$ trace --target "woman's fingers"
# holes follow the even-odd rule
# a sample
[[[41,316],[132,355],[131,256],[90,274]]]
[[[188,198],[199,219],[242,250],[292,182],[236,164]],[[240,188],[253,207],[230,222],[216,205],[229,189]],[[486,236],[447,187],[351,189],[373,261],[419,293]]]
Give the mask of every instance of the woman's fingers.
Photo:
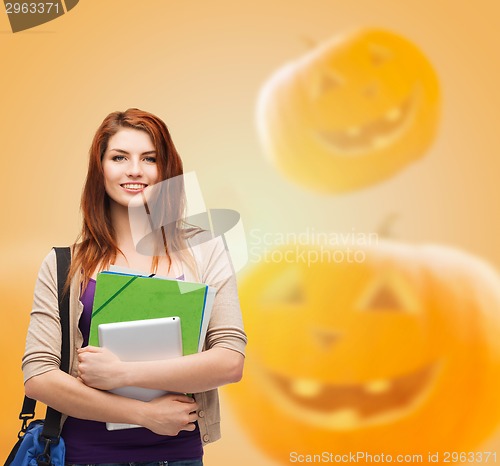
[[[87,347],[79,348],[77,351],[79,354],[88,352],[95,353],[103,352],[104,349],[100,347],[90,346],[85,346]]]

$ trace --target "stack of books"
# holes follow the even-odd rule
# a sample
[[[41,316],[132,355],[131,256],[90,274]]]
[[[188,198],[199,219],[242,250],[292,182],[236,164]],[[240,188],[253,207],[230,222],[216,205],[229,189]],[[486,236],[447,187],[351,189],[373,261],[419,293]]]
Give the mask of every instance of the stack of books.
[[[216,289],[202,283],[189,282],[157,276],[146,276],[114,268],[115,270],[102,272],[97,275],[89,341],[89,345],[109,347],[123,361],[142,361],[164,359],[192,354],[202,351],[216,293]],[[168,392],[140,387],[121,387],[111,391],[116,394],[145,401],[149,401]],[[105,334],[99,331],[99,326],[107,327],[109,340],[109,324],[115,324],[113,332],[114,346],[110,347],[99,338]],[[170,320],[178,326],[180,321],[181,345],[171,327],[161,327]],[[115,430],[140,427],[136,425],[107,423],[107,430]],[[165,328],[164,339],[172,338],[172,348],[163,339],[163,328]]]

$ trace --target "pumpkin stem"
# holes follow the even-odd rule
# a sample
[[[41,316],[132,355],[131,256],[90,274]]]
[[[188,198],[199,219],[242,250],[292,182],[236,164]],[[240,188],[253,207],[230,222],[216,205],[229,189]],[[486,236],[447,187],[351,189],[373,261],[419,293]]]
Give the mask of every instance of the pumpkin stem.
[[[308,49],[313,49],[318,45],[318,41],[311,38],[311,37],[302,35],[301,38],[302,41]]]
[[[393,237],[392,232],[392,228],[395,222],[395,220],[399,217],[399,213],[393,212],[387,216],[379,226],[377,230],[376,231],[380,238],[391,238]]]

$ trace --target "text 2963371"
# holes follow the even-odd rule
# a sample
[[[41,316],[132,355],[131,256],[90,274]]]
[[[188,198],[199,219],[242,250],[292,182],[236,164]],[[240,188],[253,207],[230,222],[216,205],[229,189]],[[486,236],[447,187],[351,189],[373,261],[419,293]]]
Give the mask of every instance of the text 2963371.
[[[57,2],[5,2],[6,14],[36,14],[40,15],[47,14],[60,14],[61,3]]]

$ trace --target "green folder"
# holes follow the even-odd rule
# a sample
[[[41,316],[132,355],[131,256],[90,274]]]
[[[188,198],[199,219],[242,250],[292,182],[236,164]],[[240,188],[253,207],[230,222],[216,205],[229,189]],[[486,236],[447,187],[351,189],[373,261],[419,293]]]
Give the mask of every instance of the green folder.
[[[98,335],[98,325],[103,323],[122,322],[137,320],[176,316],[180,317],[181,323],[183,350],[184,355],[197,353],[201,326],[208,286],[204,284],[108,272],[100,272],[97,277],[90,332],[89,345],[99,346]]]

